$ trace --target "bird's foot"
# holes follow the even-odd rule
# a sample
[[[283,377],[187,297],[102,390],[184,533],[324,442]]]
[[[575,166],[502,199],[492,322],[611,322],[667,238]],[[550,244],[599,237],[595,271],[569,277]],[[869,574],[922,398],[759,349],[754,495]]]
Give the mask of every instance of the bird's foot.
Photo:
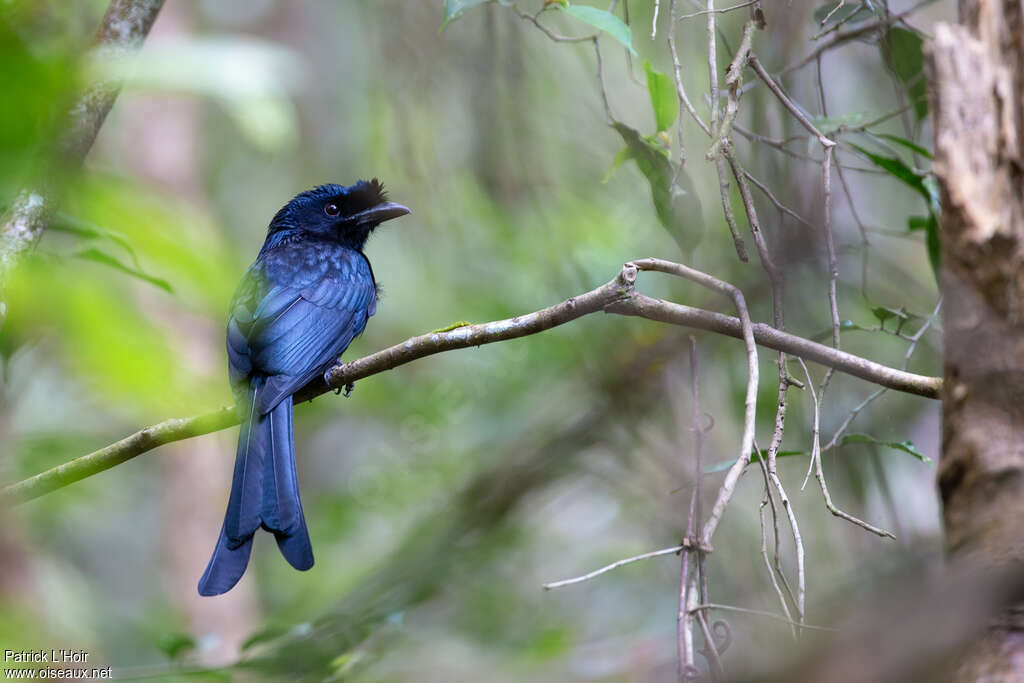
[[[349,398],[354,388],[354,382],[349,382],[342,388],[335,388],[335,395],[341,394],[344,390],[344,396]],[[326,369],[323,375],[323,379],[330,388],[331,384],[330,379],[330,374],[334,367]],[[339,362],[339,366],[344,364]]]

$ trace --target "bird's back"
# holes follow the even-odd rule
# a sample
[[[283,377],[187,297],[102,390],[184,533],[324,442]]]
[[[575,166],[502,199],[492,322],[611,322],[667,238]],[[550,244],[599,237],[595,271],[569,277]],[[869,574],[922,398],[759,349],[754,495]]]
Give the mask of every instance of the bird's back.
[[[296,391],[335,362],[356,335],[361,333],[376,307],[376,289],[370,264],[361,252],[330,241],[299,237],[267,245],[247,272],[233,299],[228,323],[227,340],[230,376],[237,393],[247,393],[252,377],[265,377],[267,381],[261,412],[268,410],[281,398]]]

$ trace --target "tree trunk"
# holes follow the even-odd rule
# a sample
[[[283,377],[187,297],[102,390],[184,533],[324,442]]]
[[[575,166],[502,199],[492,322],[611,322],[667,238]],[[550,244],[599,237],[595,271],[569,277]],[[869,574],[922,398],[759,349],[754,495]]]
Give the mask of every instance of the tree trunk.
[[[942,259],[941,284],[944,300],[944,339],[943,452],[938,478],[943,504],[947,550],[952,560],[970,559],[987,568],[1024,560],[1024,189],[1022,173],[1024,150],[1024,6],[1020,0],[960,0],[960,25],[937,25],[932,54],[936,171],[942,195]],[[1017,606],[991,627],[983,641],[972,647],[953,679],[960,681],[1024,680],[1024,610]]]

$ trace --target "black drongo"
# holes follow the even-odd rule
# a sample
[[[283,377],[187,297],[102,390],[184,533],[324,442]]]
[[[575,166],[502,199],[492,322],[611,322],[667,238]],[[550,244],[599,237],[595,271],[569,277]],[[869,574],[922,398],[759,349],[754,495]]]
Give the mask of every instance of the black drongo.
[[[230,379],[243,420],[239,437],[232,486],[222,530],[198,589],[201,595],[219,595],[233,588],[248,565],[254,533],[260,526],[273,534],[284,557],[295,569],[308,570],[313,564],[313,554],[299,495],[292,435],[292,395],[332,366],[376,311],[377,294],[373,271],[362,250],[369,235],[380,223],[410,213],[406,207],[389,201],[378,179],[347,186],[327,184],[297,195],[272,218],[263,248],[245,275],[232,300],[227,328],[227,347]]]

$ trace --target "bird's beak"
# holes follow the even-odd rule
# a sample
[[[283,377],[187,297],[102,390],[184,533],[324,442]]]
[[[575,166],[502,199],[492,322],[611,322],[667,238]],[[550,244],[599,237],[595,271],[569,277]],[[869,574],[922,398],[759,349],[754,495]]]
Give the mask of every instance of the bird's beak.
[[[411,213],[410,209],[400,204],[392,202],[385,202],[352,216],[346,221],[359,225],[373,224],[374,225]]]

